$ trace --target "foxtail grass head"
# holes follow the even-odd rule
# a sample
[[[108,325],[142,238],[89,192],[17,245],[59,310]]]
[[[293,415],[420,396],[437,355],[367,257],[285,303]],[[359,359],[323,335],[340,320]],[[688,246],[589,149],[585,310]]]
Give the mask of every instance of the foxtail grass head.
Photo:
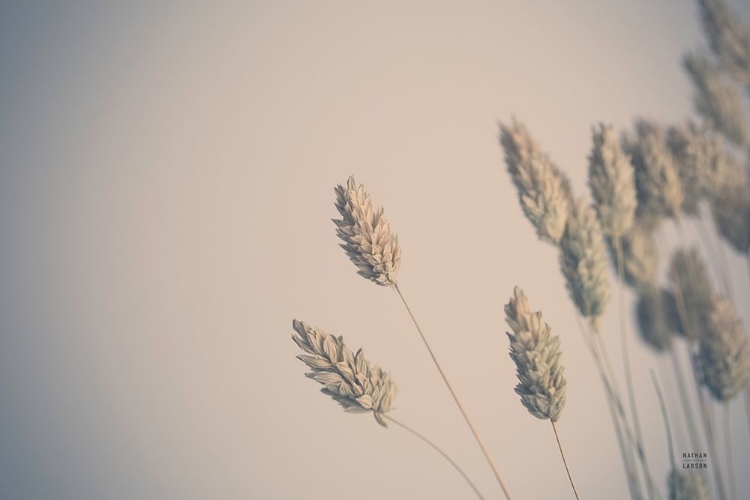
[[[361,349],[354,354],[345,344],[343,338],[329,335],[322,330],[301,321],[293,320],[293,328],[295,333],[292,337],[294,341],[306,354],[296,356],[312,370],[305,375],[324,386],[320,391],[331,397],[343,407],[345,411],[359,413],[372,412],[378,423],[383,426],[387,426],[384,416],[390,409],[397,392],[396,386],[389,374],[378,367],[369,363]]]
[[[541,311],[531,312],[527,297],[521,289],[516,286],[513,296],[505,307],[506,321],[514,333],[507,333],[510,340],[510,355],[516,365],[519,382],[515,389],[524,407],[534,416],[540,419],[548,419],[554,422],[558,421],[566,401],[566,381],[563,375],[564,370],[560,360],[561,356],[559,336],[551,336],[551,329],[543,320]]]
[[[557,245],[563,234],[571,202],[571,191],[569,182],[546,154],[542,152],[524,125],[514,119],[509,126],[500,125],[500,142],[504,149],[507,168],[517,189],[520,204],[525,215],[532,223],[540,239]]]
[[[605,311],[609,296],[609,285],[605,246],[595,211],[582,200],[579,200],[569,215],[565,232],[560,242],[560,267],[565,278],[567,287],[573,302],[582,316],[588,318],[592,325],[596,326],[599,318]]]
[[[679,323],[675,325],[676,331],[692,342],[699,340],[706,328],[706,322],[710,314],[713,302],[713,291],[707,268],[695,247],[688,250],[680,249],[674,253],[668,270],[668,274],[674,293],[679,319]]]
[[[625,283],[636,289],[649,286],[655,282],[658,263],[658,254],[652,230],[636,219],[636,222],[622,238],[621,242],[622,246],[623,269]],[[619,266],[617,253],[612,238],[607,238],[610,254],[616,270]]]
[[[349,258],[358,267],[358,274],[379,285],[392,286],[396,284],[396,279],[400,264],[401,250],[396,236],[392,234],[390,227],[383,215],[383,207],[373,207],[369,194],[364,189],[364,185],[356,183],[353,177],[349,177],[346,186],[339,185],[335,188],[336,198],[335,205],[342,218],[333,220],[337,227],[337,235],[345,242],[341,245]]]
[[[637,324],[641,339],[650,347],[659,353],[667,351],[672,347],[672,332],[669,317],[669,291],[652,286],[640,289],[636,307]]]
[[[595,206],[602,230],[605,235],[616,238],[620,237],[629,230],[633,223],[637,202],[634,178],[634,170],[629,156],[624,153],[616,135],[611,126],[600,125],[593,130],[593,147],[589,157],[589,173],[588,182],[595,202]]]
[[[714,221],[721,235],[740,253],[747,254],[750,249],[750,193],[744,184],[732,184],[726,183],[719,191],[712,201],[711,206]]]
[[[698,357],[702,382],[717,401],[728,402],[739,394],[750,383],[750,343],[744,333],[742,326],[731,301],[722,297],[715,297],[706,333],[700,339]]]

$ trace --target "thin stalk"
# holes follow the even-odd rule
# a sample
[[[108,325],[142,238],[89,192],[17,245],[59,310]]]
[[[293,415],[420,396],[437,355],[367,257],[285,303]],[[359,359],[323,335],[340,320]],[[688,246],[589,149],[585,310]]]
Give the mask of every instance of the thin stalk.
[[[465,410],[438,361],[424,335],[416,319],[404,297],[398,285],[394,284],[396,290],[412,320],[437,369],[470,429],[480,448],[491,468],[506,498],[512,500],[501,477],[497,467],[486,448],[479,434]]]
[[[641,451],[641,461],[644,477],[646,480],[649,498],[653,500],[654,490],[653,482],[645,453],[643,451],[643,441],[636,403],[635,395],[632,378],[626,330],[625,302],[624,291],[624,267],[622,247],[622,243],[619,236],[613,237],[616,254],[616,258],[618,265],[618,295],[620,323],[620,331],[623,361],[627,389],[633,423],[638,444]]]
[[[621,411],[623,412],[622,418],[625,419],[624,410],[620,402],[621,400],[621,392],[615,373],[602,337],[598,330],[594,329],[594,336],[598,345],[598,351],[602,360],[613,389],[615,396],[620,404]]]
[[[716,445],[711,420],[702,391],[701,385],[696,372],[694,364],[691,363],[694,382],[698,397],[700,413],[707,441],[711,455],[717,463],[717,466],[712,468],[714,472],[715,478],[719,492],[719,499],[726,500],[726,493],[720,471],[721,467],[718,464],[718,456],[716,450]],[[695,338],[686,332],[695,325],[690,325],[687,320],[686,306],[679,287],[675,287],[675,293],[679,317],[688,338]]]
[[[678,356],[673,347],[670,351],[671,362],[673,367],[684,414],[691,436],[691,442],[696,450],[699,447],[697,430],[690,405],[687,391],[684,384]],[[690,326],[686,324],[686,314],[684,310],[684,302],[680,289],[674,286],[674,292],[678,308],[678,315],[685,331],[685,337],[690,338],[688,330]],[[661,251],[665,256],[669,247],[668,237],[658,232],[657,244],[661,247]]]
[[[716,464],[712,469],[713,469],[719,492],[719,498],[723,500],[727,499],[724,483],[721,474],[721,465],[715,442],[715,438],[712,421],[699,381],[696,378],[696,383],[701,411],[701,415],[706,429],[708,446],[712,457]]]
[[[734,293],[731,275],[728,271],[729,267],[728,264],[728,260],[726,254],[724,250],[724,245],[719,241],[717,246],[720,258],[720,262],[722,262],[722,266],[727,269],[728,276],[727,277],[727,294],[730,299],[734,303]]]
[[[731,497],[733,500],[737,500],[737,489],[734,464],[731,442],[731,427],[729,402],[725,402],[723,406],[724,420],[724,427],[725,449],[727,460],[728,475],[730,487]]]
[[[674,449],[692,449],[696,450],[701,448],[697,446],[691,446],[690,440],[686,437],[687,433],[687,429],[677,427],[672,429],[674,433],[673,438],[676,448]],[[657,366],[658,376],[657,374],[658,380],[670,380],[673,376],[669,367],[671,364],[670,360],[666,357],[662,357]]]
[[[673,368],[683,411],[685,415],[685,419],[687,423],[693,448],[696,450],[700,449],[700,446],[697,429],[690,404],[687,390],[684,383],[682,370],[674,347],[669,350],[671,364]]]
[[[383,415],[385,419],[404,429],[418,438],[427,444],[436,451],[452,465],[454,469],[458,472],[472,489],[480,500],[484,500],[484,498],[478,489],[465,472],[461,469],[459,465],[455,462],[440,448],[430,440],[410,427],[402,423],[387,415]]]
[[[712,235],[705,220],[700,213],[697,222],[694,218],[694,225],[699,233],[703,248],[707,257],[709,254],[708,244],[710,244],[713,251],[717,258],[715,259],[709,259],[709,262],[713,261],[718,263],[720,280],[722,283],[725,294],[729,295],[729,282],[728,271],[725,260],[722,260],[715,240]]]
[[[750,427],[750,385],[746,385],[744,392],[745,410],[746,416],[748,420],[748,424]],[[747,253],[745,261],[748,272],[748,276],[750,277],[750,253]]]
[[[550,420],[555,436],[561,455],[569,480],[575,496],[577,500],[580,500],[579,496],[573,481],[563,450],[556,427],[554,421]]]
[[[628,443],[634,447],[637,456],[642,465],[645,457],[645,453],[642,445],[638,440],[634,432],[630,429],[624,407],[621,401],[620,391],[611,362],[601,335],[597,332],[595,336],[598,342],[599,353],[599,357],[604,360],[604,364],[606,368],[608,376],[615,382],[610,385],[609,390],[620,418],[623,422],[624,432]],[[648,482],[648,477],[645,478]]]
[[[676,470],[676,462],[674,457],[675,453],[671,428],[665,402],[658,380],[653,370],[651,370],[651,374],[659,402],[662,415],[666,430],[670,462],[672,468]]]
[[[720,240],[714,246],[716,249],[719,256],[719,264],[722,269],[724,287],[729,298],[734,301],[733,287],[732,285],[731,276],[729,272],[728,262]],[[679,216],[675,219],[677,230],[684,244],[686,240],[681,221]]]
[[[606,374],[594,342],[590,339],[591,335],[584,327],[577,313],[576,318],[578,326],[582,336],[588,347],[594,360],[604,388],[608,407],[618,443],[621,457],[626,474],[626,478],[630,495],[633,500],[639,500],[643,498],[635,473],[634,474],[635,467],[631,453],[632,450],[625,444],[621,422],[615,407],[615,396]],[[624,412],[621,407],[619,414],[624,417]]]

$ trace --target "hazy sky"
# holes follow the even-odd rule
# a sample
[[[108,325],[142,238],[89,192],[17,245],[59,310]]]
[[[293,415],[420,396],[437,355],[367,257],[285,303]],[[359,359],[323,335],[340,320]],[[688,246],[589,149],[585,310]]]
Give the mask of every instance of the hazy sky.
[[[333,187],[354,174],[385,212],[403,247],[400,285],[496,461],[514,499],[572,497],[549,424],[529,416],[514,394],[515,369],[509,355],[502,307],[519,284],[562,340],[569,398],[558,427],[582,498],[629,498],[601,386],[577,329],[552,246],[538,242],[519,206],[497,142],[497,123],[517,116],[572,179],[578,196],[588,196],[585,180],[591,126],[602,120],[623,129],[638,115],[675,123],[691,115],[691,90],[679,62],[685,51],[703,45],[694,3],[681,0],[495,1],[467,2],[18,2],[0,7],[0,497],[12,499],[293,499],[472,498],[472,492],[439,456],[399,428],[381,429],[371,416],[345,414],[308,379],[291,337],[292,318],[302,319],[365,349],[369,360],[391,371],[400,389],[392,415],[433,438],[463,466],[488,498],[501,498],[490,471],[430,361],[395,292],[362,280],[337,244]],[[680,416],[670,366],[645,349],[631,328],[630,342],[647,451],[657,483],[663,487],[669,463],[665,437],[647,369],[654,367],[663,378],[674,421]],[[734,401],[732,414],[736,463],[740,472],[750,463],[750,436],[741,401]],[[621,367],[615,301],[601,326],[616,368]],[[744,261],[731,255],[738,302],[747,304],[750,293]],[[687,451],[681,424],[675,421],[679,451]],[[750,5],[729,2],[750,23]],[[741,490],[750,491],[750,476],[739,474]]]

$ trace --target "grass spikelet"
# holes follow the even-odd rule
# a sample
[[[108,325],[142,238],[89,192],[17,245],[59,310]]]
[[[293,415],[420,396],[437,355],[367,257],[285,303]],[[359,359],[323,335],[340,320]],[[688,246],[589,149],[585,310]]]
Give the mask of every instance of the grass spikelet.
[[[704,127],[699,126],[692,120],[683,125],[670,127],[667,132],[667,144],[678,165],[678,172],[684,194],[682,209],[687,215],[698,215],[698,203],[715,191],[715,183],[725,166],[724,144],[720,137]]]
[[[579,200],[569,215],[565,233],[560,241],[560,266],[565,279],[572,300],[582,316],[589,318],[592,324],[596,325],[600,316],[605,312],[607,303],[609,299],[609,284],[607,278],[607,264],[604,243],[595,211],[582,200]]]
[[[668,314],[669,314],[668,303],[670,292],[664,289],[660,289],[654,286],[650,286],[640,290],[636,306],[636,315],[640,336],[645,343],[657,352],[663,352],[669,350],[672,344],[672,332]]]
[[[682,187],[676,165],[667,145],[665,132],[661,127],[654,123],[643,120],[638,120],[635,125],[636,131],[636,137],[624,136],[623,141],[623,147],[626,152],[631,155],[633,165],[635,169],[635,176],[638,204],[636,215],[643,223],[647,223],[650,228],[655,228],[662,218],[676,216],[681,209],[684,198]]]
[[[732,184],[726,183],[712,200],[711,206],[713,217],[717,227],[722,236],[740,253],[747,254],[750,249],[750,194],[744,184]]]
[[[637,203],[634,176],[634,169],[630,161],[630,157],[624,153],[617,138],[611,126],[601,124],[592,131],[593,147],[589,158],[589,175],[588,180],[603,233],[611,237],[619,237],[629,230],[633,223]]]
[[[390,226],[383,216],[383,208],[373,207],[369,194],[365,192],[364,185],[356,183],[353,177],[349,177],[346,186],[339,185],[335,188],[336,198],[335,205],[342,218],[333,220],[337,227],[337,234],[344,242],[341,246],[358,269],[358,274],[382,286],[392,286],[396,284],[396,278],[400,263],[401,250],[396,236],[391,233]]]
[[[748,132],[743,113],[742,95],[736,84],[727,80],[721,73],[719,68],[707,56],[702,54],[691,53],[684,56],[683,65],[695,88],[694,105],[697,112],[717,131],[723,135],[730,141],[739,146],[746,145]]]
[[[562,374],[564,370],[560,360],[561,354],[559,337],[551,335],[551,328],[543,320],[541,311],[531,312],[527,297],[519,287],[515,287],[513,296],[505,307],[506,321],[514,333],[507,333],[510,340],[510,356],[516,364],[519,382],[515,389],[526,409],[534,416],[540,419],[548,419],[554,422],[558,420],[566,402],[566,381]]]
[[[721,402],[728,402],[739,394],[747,385],[750,380],[750,342],[745,336],[742,326],[731,301],[725,298],[716,296],[714,302],[706,334],[701,337],[699,346],[698,357],[702,381],[714,398]]]
[[[296,356],[312,370],[305,375],[324,386],[321,392],[330,396],[343,407],[345,411],[359,413],[372,412],[379,425],[387,427],[384,416],[390,409],[397,392],[396,384],[392,381],[389,373],[385,372],[379,367],[369,363],[361,349],[354,354],[345,344],[343,338],[329,335],[322,330],[301,321],[293,320],[293,328],[296,334],[292,336],[293,341],[307,354]]]
[[[655,281],[658,263],[658,253],[652,230],[648,228],[637,219],[635,223],[621,239],[623,254],[623,271],[625,283],[636,289],[649,286]],[[617,255],[612,238],[607,238],[607,241],[614,267],[618,269]]]
[[[713,304],[713,292],[707,269],[696,247],[688,250],[680,249],[673,254],[668,273],[676,299],[684,303],[687,325],[681,319],[676,325],[676,331],[692,342],[698,340],[705,330],[707,321]]]
[[[563,234],[571,202],[571,194],[570,183],[534,141],[526,127],[514,119],[510,126],[500,124],[500,143],[504,149],[507,168],[517,189],[520,203],[525,216],[531,221],[540,239],[557,245]]]

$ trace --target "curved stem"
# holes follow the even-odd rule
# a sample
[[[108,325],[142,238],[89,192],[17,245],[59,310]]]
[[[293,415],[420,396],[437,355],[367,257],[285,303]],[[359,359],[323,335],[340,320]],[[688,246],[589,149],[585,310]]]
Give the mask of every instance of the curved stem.
[[[728,475],[731,495],[732,500],[737,500],[737,490],[735,473],[733,456],[731,442],[731,427],[729,405],[729,401],[723,404],[724,420],[724,427],[725,449],[727,460]]]
[[[451,464],[455,470],[459,473],[472,489],[480,500],[484,500],[484,498],[480,492],[468,476],[445,452],[430,440],[410,427],[402,423],[387,415],[383,415],[385,419],[399,426],[415,436],[430,446]]]
[[[478,433],[446,376],[424,335],[416,319],[404,297],[398,284],[393,285],[407,310],[419,334],[443,380],[447,387],[472,433],[491,468],[506,498],[511,500],[510,496],[497,468]]]
[[[555,436],[561,455],[569,480],[575,496],[577,500],[580,500],[578,493],[575,486],[565,457],[554,421],[550,420]]]

